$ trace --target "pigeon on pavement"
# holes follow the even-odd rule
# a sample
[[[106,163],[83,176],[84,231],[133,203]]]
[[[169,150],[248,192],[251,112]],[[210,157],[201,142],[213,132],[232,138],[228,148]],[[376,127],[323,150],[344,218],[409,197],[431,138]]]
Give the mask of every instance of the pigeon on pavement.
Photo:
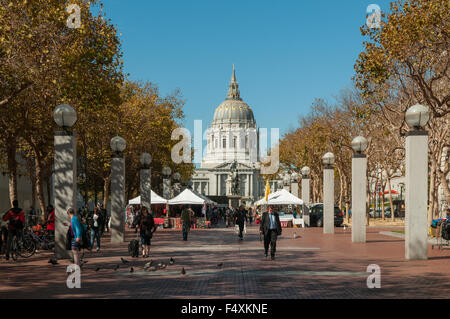
[[[171,257],[169,261],[169,264],[172,265],[175,263],[174,259]]]
[[[217,263],[217,267],[219,267],[219,268],[223,266],[223,263],[219,263],[218,265]]]
[[[58,263],[56,259],[51,258],[48,262],[49,263],[51,263],[53,265],[57,265]]]
[[[121,257],[121,260],[123,264],[128,264],[126,263],[130,262],[125,259]]]
[[[181,273],[183,275],[187,274],[186,273],[186,272],[184,268],[183,266]]]
[[[118,269],[120,269],[118,268],[120,267],[118,263],[113,269],[116,271]]]
[[[95,270],[97,273],[100,269],[100,267],[97,267]]]
[[[134,272],[134,268],[132,266],[130,269],[130,273],[133,273]]]

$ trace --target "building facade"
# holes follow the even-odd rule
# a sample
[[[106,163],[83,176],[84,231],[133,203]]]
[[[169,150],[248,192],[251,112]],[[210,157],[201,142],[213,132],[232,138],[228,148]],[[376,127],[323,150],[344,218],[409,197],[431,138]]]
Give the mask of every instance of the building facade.
[[[231,171],[233,163],[235,163],[239,180],[239,195],[242,199],[242,203],[249,206],[264,196],[265,188],[263,176],[261,175],[260,164],[259,130],[256,123],[252,109],[241,97],[234,67],[226,99],[216,108],[212,122],[206,133],[207,140],[206,153],[202,160],[201,165],[196,171],[192,179],[192,186],[194,190],[215,200],[232,195],[232,187]],[[275,191],[282,185],[277,181],[271,181],[271,190]]]

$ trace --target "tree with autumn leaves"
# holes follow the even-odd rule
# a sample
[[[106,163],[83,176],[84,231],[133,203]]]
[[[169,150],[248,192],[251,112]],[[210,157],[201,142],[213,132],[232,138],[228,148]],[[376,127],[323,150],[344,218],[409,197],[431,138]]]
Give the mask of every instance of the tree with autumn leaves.
[[[450,12],[448,0],[406,0],[393,2],[389,13],[384,13],[380,28],[361,27],[361,33],[368,38],[355,64],[355,92],[347,92],[341,95],[336,105],[327,110],[323,102],[313,104],[311,114],[302,118],[298,129],[285,135],[280,143],[280,159],[284,166],[299,171],[303,165],[311,168],[313,202],[321,201],[321,167],[320,158],[327,150],[336,154],[336,174],[339,181],[336,186],[339,196],[339,204],[342,208],[342,199],[350,196],[347,178],[350,171],[351,150],[347,147],[352,138],[358,135],[362,135],[368,138],[368,185],[381,184],[384,207],[384,190],[389,189],[389,200],[392,208],[391,179],[404,175],[404,142],[405,134],[409,129],[405,121],[406,110],[413,105],[418,103],[426,105],[430,108],[431,118],[425,129],[430,132],[429,147],[429,219],[437,217],[439,206],[437,195],[439,184],[443,188],[447,203],[450,203],[450,189],[448,183],[450,147],[450,136],[449,113],[450,108],[449,49]],[[368,205],[377,190],[368,189]]]
[[[2,158],[9,176],[11,201],[18,198],[17,187],[18,156],[24,159],[24,169],[30,177],[41,211],[45,212],[45,206],[51,202],[50,181],[53,163],[53,134],[56,127],[53,121],[53,110],[58,105],[64,103],[74,106],[79,119],[73,129],[77,131],[79,175],[80,190],[86,200],[97,199],[97,195],[102,189],[104,205],[108,200],[111,150],[109,144],[111,137],[121,134],[127,141],[127,187],[129,195],[136,191],[136,180],[140,151],[153,153],[155,166],[169,165],[170,147],[174,142],[170,138],[172,129],[179,126],[183,116],[182,108],[183,102],[177,92],[164,98],[160,96],[155,86],[127,81],[122,69],[123,61],[120,41],[116,27],[104,17],[102,10],[95,16],[89,8],[94,4],[103,7],[99,1],[71,1],[80,7],[80,28],[69,28],[67,22],[69,14],[66,10],[67,2],[58,0],[10,1],[0,0],[0,56],[0,134]],[[179,171],[184,176],[190,176],[193,166],[171,167]],[[155,178],[157,182],[157,170],[154,170]]]

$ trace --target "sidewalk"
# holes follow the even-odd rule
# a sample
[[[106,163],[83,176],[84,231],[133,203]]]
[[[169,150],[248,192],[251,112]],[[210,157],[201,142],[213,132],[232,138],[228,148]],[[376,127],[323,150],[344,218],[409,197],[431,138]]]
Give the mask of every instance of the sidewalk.
[[[151,257],[147,259],[134,259],[128,256],[127,249],[128,242],[136,236],[133,231],[127,232],[126,242],[113,247],[109,242],[109,234],[102,238],[102,252],[87,252],[84,259],[88,261],[82,268],[82,289],[67,289],[65,269],[69,263],[66,259],[55,266],[48,263],[51,253],[40,253],[28,259],[21,259],[16,263],[0,262],[0,298],[199,298],[448,298],[450,291],[450,276],[449,271],[450,249],[440,250],[429,248],[429,261],[405,261],[404,256],[404,239],[379,234],[395,228],[368,227],[367,244],[351,244],[351,229],[336,228],[335,235],[323,235],[321,228],[285,229],[277,244],[277,258],[274,262],[264,258],[264,253],[257,226],[250,226],[243,242],[239,241],[233,229],[220,228],[203,230],[191,230],[188,243],[181,241],[181,231],[169,230],[157,230],[152,241]],[[378,264],[381,268],[381,289],[368,289],[366,282],[369,275],[366,271],[369,264]],[[165,269],[147,272],[143,270],[143,265],[151,260],[156,264],[163,262],[167,264]],[[127,258],[131,265],[121,264],[120,257]],[[171,256],[175,261],[174,265],[167,265]],[[113,269],[118,263],[120,267],[117,271]],[[130,274],[130,266],[134,267],[134,272]],[[180,274],[183,267],[187,275]]]

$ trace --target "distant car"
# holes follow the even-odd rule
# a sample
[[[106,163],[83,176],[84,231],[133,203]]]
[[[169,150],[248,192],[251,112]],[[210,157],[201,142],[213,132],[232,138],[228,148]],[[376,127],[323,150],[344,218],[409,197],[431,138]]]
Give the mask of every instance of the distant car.
[[[373,208],[372,207],[369,211],[369,215],[371,218],[375,218],[374,216],[376,216],[376,218],[380,218],[382,217],[382,209],[380,208],[376,210],[376,214],[373,213],[375,212]],[[384,212],[385,212],[385,216],[386,218],[390,218],[391,216],[391,211],[389,207],[387,208],[386,208]],[[397,209],[396,210],[395,208],[394,213],[397,214]]]
[[[310,208],[310,226],[323,227],[323,205],[324,204],[321,203],[317,204],[313,204]],[[335,206],[334,209],[334,223],[335,227],[339,227],[343,224],[344,218],[344,214],[339,207]]]

